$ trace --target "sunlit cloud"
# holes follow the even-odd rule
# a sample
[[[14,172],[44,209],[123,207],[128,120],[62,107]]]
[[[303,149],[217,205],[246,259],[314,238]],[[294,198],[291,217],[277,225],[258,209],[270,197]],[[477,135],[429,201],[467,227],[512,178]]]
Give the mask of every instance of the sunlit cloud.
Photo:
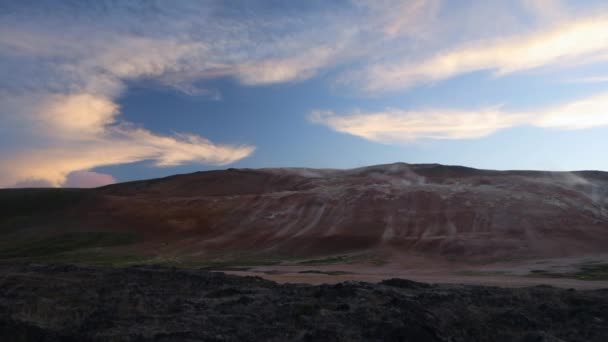
[[[604,75],[602,76],[591,76],[578,78],[572,79],[565,81],[565,83],[604,83],[608,82],[608,76]]]
[[[73,171],[66,176],[66,180],[63,185],[64,187],[81,188],[90,188],[103,186],[111,184],[118,182],[112,175],[88,171]]]
[[[12,183],[12,187],[17,188],[40,188],[53,187],[54,185],[50,181],[42,179],[37,179],[29,178],[17,182],[13,184]]]
[[[318,111],[313,113],[310,118],[312,122],[323,124],[339,132],[346,133],[365,138],[376,142],[391,143],[412,142],[419,139],[455,139],[484,137],[504,128],[513,126],[522,119],[520,115],[506,115],[497,109],[490,108],[478,111],[430,110],[424,111],[408,111],[393,109],[381,112],[359,113],[343,116],[336,115],[332,112],[324,112]]]
[[[568,16],[568,10],[564,4],[562,0],[521,0],[523,7],[537,19],[543,22],[553,22],[561,20]]]
[[[372,65],[366,72],[364,78],[367,90],[373,92],[405,88],[418,84],[444,80],[462,74],[476,71],[487,70],[493,71],[498,76],[549,66],[563,65],[568,63],[577,64],[584,63],[586,59],[593,62],[596,58],[608,55],[608,17],[597,17],[571,21],[554,27],[529,34],[472,43],[439,53],[419,61],[409,61]]]
[[[552,128],[572,130],[608,126],[608,94],[601,94],[560,105],[547,108],[532,112],[526,114],[529,123],[535,126],[546,128]]]
[[[0,186],[12,186],[25,182],[58,186],[66,185],[72,172],[89,172],[96,167],[148,160],[161,167],[193,163],[226,165],[247,157],[256,149],[253,145],[218,144],[195,134],[177,133],[170,136],[161,135],[123,120],[117,100],[126,91],[128,81],[142,79],[168,86],[192,96],[205,96],[216,101],[223,96],[214,89],[207,89],[201,81],[228,77],[248,86],[300,81],[311,78],[328,68],[364,58],[374,47],[361,48],[363,42],[376,33],[387,38],[421,36],[438,7],[439,0],[417,0],[406,4],[390,1],[383,3],[361,1],[339,5],[339,11],[320,11],[312,7],[285,13],[275,17],[265,17],[264,10],[252,17],[237,7],[224,11],[228,4],[206,4],[186,2],[149,5],[145,3],[118,3],[88,6],[77,3],[40,4],[40,8],[34,9],[16,4],[0,20],[0,61],[6,70],[0,82],[0,125],[6,134],[0,137],[2,162],[0,169]]]
[[[69,137],[65,140],[45,140],[49,145],[42,148],[35,146],[25,146],[6,153],[0,166],[0,172],[4,186],[10,186],[25,179],[44,180],[55,186],[61,186],[66,182],[66,178],[71,172],[79,170],[89,170],[99,166],[123,164],[144,160],[151,160],[158,166],[162,167],[179,165],[188,162],[196,162],[215,165],[225,165],[246,157],[254,151],[254,147],[250,146],[218,145],[196,135],[184,135],[166,136],[154,134],[147,130],[126,125],[120,125],[109,128],[100,135],[78,138]]]
[[[608,94],[603,94],[560,105],[527,112],[512,112],[504,111],[500,107],[471,110],[436,109],[432,110],[410,110],[390,109],[378,112],[368,112],[358,111],[345,115],[339,115],[331,111],[314,111],[309,118],[311,122],[324,125],[335,131],[361,137],[371,141],[389,144],[409,143],[422,139],[472,139],[485,137],[503,129],[525,125],[529,125],[543,128],[573,130],[608,126]]]
[[[446,80],[465,73],[486,70],[497,76],[552,66],[569,66],[608,61],[608,18],[575,11],[558,0],[535,0],[470,2],[453,11],[442,0],[386,1],[353,0],[349,2],[303,2],[287,6],[278,12],[256,9],[257,3],[247,6],[222,2],[109,3],[58,2],[23,5],[18,2],[7,5],[0,19],[0,155],[0,186],[36,184],[65,185],[71,172],[92,172],[96,167],[146,161],[160,167],[197,163],[226,165],[250,156],[255,150],[254,143],[219,142],[188,132],[165,135],[148,130],[143,123],[125,122],[118,102],[132,80],[173,88],[188,95],[221,101],[222,93],[208,86],[208,80],[227,78],[246,87],[303,81],[329,75],[331,84],[346,85],[360,91],[378,93]],[[589,127],[601,121],[600,105],[581,102],[557,108],[552,116],[544,112],[510,113],[497,106],[475,110],[427,110],[409,111],[394,109],[374,113],[358,112],[345,116],[326,111],[313,114],[313,120],[344,132],[383,142],[441,139],[479,138],[509,127],[527,124],[550,128]],[[522,12],[532,18],[532,24],[520,19]],[[580,112],[580,120],[572,120],[572,112]]]
[[[61,95],[43,94],[32,96],[26,96],[19,100],[16,96],[11,98],[15,105],[29,101],[26,107],[14,108],[20,119],[4,120],[6,130],[17,126],[20,131],[19,139],[24,140],[3,153],[3,162],[0,166],[0,186],[20,185],[23,180],[44,181],[54,186],[61,186],[67,184],[69,174],[74,171],[89,170],[101,166],[130,163],[149,159],[159,166],[173,166],[188,163],[202,163],[214,165],[225,165],[249,156],[256,148],[246,145],[226,145],[216,144],[199,136],[191,134],[176,134],[172,136],[159,135],[137,126],[119,120],[120,109],[113,99],[98,95],[82,93],[84,94]]]
[[[61,30],[53,30],[55,18],[50,16],[34,20],[16,22],[0,21],[0,57],[20,67],[10,69],[0,84],[1,91],[0,124],[3,130],[1,154],[3,162],[0,166],[0,186],[96,186],[94,180],[110,181],[89,172],[96,167],[148,160],[161,167],[193,163],[225,165],[247,157],[256,149],[250,145],[217,144],[195,134],[176,133],[170,136],[157,134],[121,119],[121,112],[116,100],[125,90],[127,81],[144,77],[193,91],[190,80],[180,77],[180,73],[196,72],[202,75],[206,70],[199,60],[205,60],[209,49],[207,44],[182,37],[169,37],[156,35],[146,36],[125,32],[120,27],[89,28],[76,17]],[[74,175],[86,175],[92,184],[75,184]],[[137,26],[138,17],[134,23],[128,20],[119,23]],[[205,89],[199,89],[198,94],[206,95]],[[150,33],[157,32],[150,26]],[[120,12],[120,8],[110,10]]]

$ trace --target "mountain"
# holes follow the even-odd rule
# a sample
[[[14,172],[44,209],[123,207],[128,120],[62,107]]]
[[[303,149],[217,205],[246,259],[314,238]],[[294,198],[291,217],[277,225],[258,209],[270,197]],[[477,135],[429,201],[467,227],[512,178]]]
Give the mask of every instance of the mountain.
[[[395,163],[347,170],[288,168],[264,169],[233,169],[178,175],[165,178],[117,184],[90,190],[62,189],[9,189],[0,191],[0,227],[3,234],[18,236],[4,241],[37,240],[36,253],[57,241],[70,246],[68,254],[86,249],[87,256],[95,250],[108,249],[120,254],[162,258],[222,259],[243,256],[249,259],[284,260],[367,252],[386,257],[395,254],[411,254],[444,258],[471,259],[545,258],[583,255],[608,251],[608,173],[596,171],[560,172],[481,170],[458,166]],[[7,247],[0,244],[0,257],[18,257],[31,254],[29,247],[9,242]],[[92,240],[82,232],[101,234]]]

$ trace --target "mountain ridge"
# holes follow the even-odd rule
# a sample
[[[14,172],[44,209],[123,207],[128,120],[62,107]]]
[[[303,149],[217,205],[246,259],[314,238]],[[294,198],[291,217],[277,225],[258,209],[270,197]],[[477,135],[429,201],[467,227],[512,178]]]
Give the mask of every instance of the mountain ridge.
[[[55,208],[50,211],[36,211],[27,219],[7,217],[11,231],[44,234],[102,231],[135,235],[141,238],[133,245],[113,248],[119,253],[144,255],[148,258],[170,258],[203,260],[229,258],[239,255],[255,258],[279,260],[358,253],[378,255],[390,261],[394,255],[422,255],[435,258],[484,259],[534,258],[576,256],[608,250],[608,173],[596,171],[557,172],[480,170],[461,166],[395,163],[343,170],[298,168],[234,169],[207,171],[110,185],[95,189],[1,190],[0,195],[7,198],[2,206],[9,208],[23,201],[23,207],[31,211],[32,203]],[[41,195],[45,190],[57,194],[45,197]],[[11,216],[11,209],[2,214]],[[32,194],[19,197],[28,191]]]

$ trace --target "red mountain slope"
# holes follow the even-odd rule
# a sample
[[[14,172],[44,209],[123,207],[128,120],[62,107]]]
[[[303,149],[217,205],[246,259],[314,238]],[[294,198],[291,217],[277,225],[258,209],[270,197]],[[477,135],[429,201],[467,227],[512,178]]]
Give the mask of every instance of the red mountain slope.
[[[118,184],[95,190],[102,196],[84,210],[91,220],[102,221],[119,229],[135,230],[143,234],[148,241],[165,242],[167,250],[186,255],[201,255],[217,253],[251,253],[287,256],[314,256],[365,250],[385,250],[460,257],[498,257],[513,256],[548,257],[608,251],[608,173],[591,171],[575,172],[494,171],[433,164],[413,165],[400,163],[347,170],[283,169],[233,169],[181,175],[160,179]]]

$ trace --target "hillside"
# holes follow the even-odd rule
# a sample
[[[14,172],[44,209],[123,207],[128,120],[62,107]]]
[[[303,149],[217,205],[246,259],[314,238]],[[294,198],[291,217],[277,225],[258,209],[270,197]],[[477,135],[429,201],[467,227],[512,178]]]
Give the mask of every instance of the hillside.
[[[598,173],[497,172],[450,166],[393,164],[350,170],[276,169],[212,171],[149,181],[113,185],[99,190],[104,199],[95,208],[96,212],[103,211],[121,221],[135,221],[137,226],[170,235],[175,233],[200,239],[194,247],[198,250],[236,250],[301,255],[336,253],[372,248],[393,247],[399,250],[458,256],[525,254],[537,256],[554,256],[608,248],[608,174]]]
[[[109,263],[152,261],[176,261],[187,263],[271,264],[285,261],[330,258],[337,255],[363,259],[380,264],[412,255],[444,260],[475,261],[574,257],[605,253],[608,249],[608,173],[593,171],[569,172],[497,171],[433,164],[413,165],[399,163],[346,170],[316,169],[232,169],[172,176],[166,178],[118,184],[90,190],[62,189],[0,189],[0,226],[5,237],[0,249],[0,258],[11,259],[38,256],[44,260],[73,261]]]

